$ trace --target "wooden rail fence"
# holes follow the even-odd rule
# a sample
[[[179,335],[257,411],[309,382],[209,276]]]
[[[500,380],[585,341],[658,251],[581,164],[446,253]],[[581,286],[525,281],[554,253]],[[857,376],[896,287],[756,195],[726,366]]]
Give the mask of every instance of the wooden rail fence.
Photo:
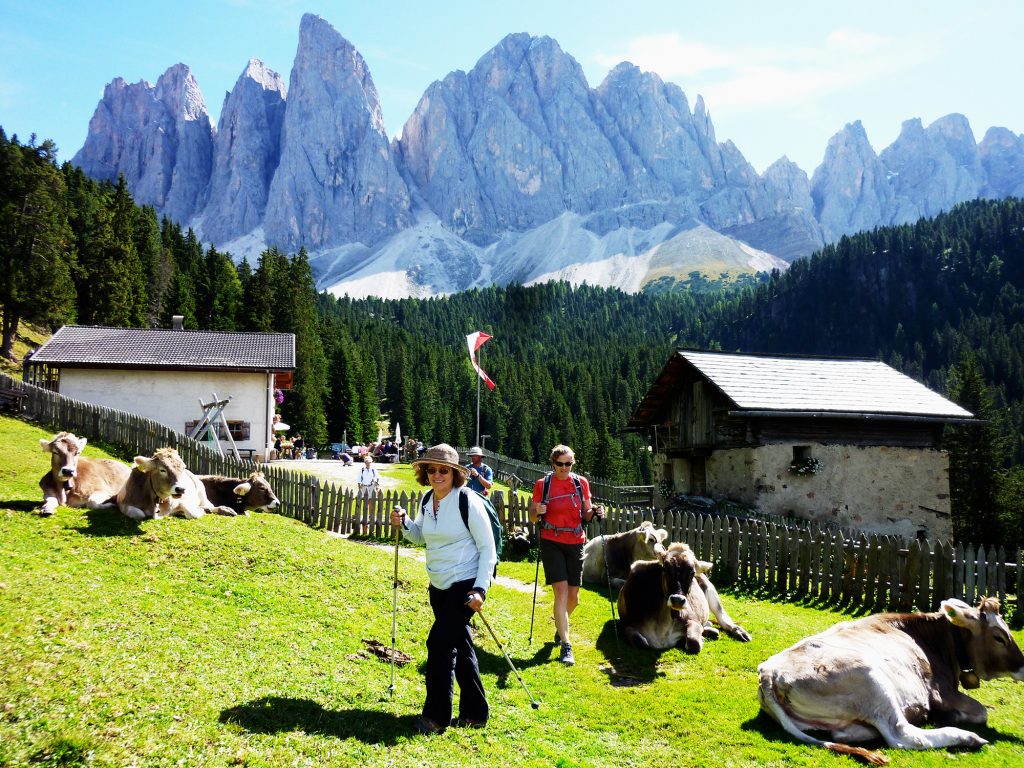
[[[897,537],[829,530],[810,525],[791,525],[719,515],[664,510],[605,501],[607,519],[603,527],[593,521],[587,525],[589,538],[631,529],[648,520],[668,531],[668,540],[688,543],[700,559],[715,563],[714,578],[718,584],[735,584],[783,597],[872,610],[933,610],[946,597],[956,597],[974,605],[981,596],[998,596],[1007,612],[1021,613],[1019,592],[1024,570],[1022,550],[1007,554],[1003,548],[987,548],[948,542],[906,541]],[[258,468],[264,472],[282,503],[277,512],[315,528],[350,536],[391,539],[394,535],[389,516],[396,504],[416,512],[423,493],[378,492],[374,499],[357,499],[354,490],[276,464],[262,465],[221,456],[214,450],[151,420],[128,413],[73,400],[0,374],[0,386],[25,395],[20,400],[23,414],[39,422],[91,438],[119,443],[145,456],[166,445],[177,449],[190,469],[199,474],[247,475]],[[536,527],[529,521],[527,503],[515,494],[498,492],[490,496],[507,533],[521,527],[536,537]]]

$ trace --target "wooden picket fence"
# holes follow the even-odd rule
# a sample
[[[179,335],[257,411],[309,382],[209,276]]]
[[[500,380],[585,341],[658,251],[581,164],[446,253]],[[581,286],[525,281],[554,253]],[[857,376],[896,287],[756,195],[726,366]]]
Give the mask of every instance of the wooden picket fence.
[[[998,596],[1006,612],[1021,615],[1019,590],[1024,572],[1022,550],[1007,554],[1002,547],[994,549],[945,542],[907,541],[898,537],[824,529],[813,525],[793,525],[719,515],[664,510],[605,501],[606,523],[588,523],[588,538],[633,529],[646,519],[668,531],[668,541],[687,542],[699,558],[714,563],[713,580],[791,599],[870,610],[934,610],[942,599],[954,596],[974,605],[981,596]],[[357,499],[354,490],[275,464],[260,465],[248,460],[237,461],[151,420],[128,413],[74,400],[0,374],[0,386],[23,394],[23,413],[39,422],[91,438],[122,444],[146,456],[162,446],[176,447],[188,467],[197,473],[244,477],[258,468],[264,472],[282,503],[276,512],[334,534],[392,540],[396,533],[389,520],[396,504],[414,512],[419,509],[422,493],[378,492],[373,499]],[[517,495],[496,491],[490,497],[507,533],[520,527],[536,538],[536,526],[528,520],[528,504]]]
[[[637,485],[625,486],[617,485],[606,479],[587,474],[592,498],[601,503],[608,503],[625,506],[650,507],[653,503],[654,485]],[[511,458],[483,449],[484,460],[492,469],[498,479],[507,484],[513,477],[522,488],[530,489],[536,481],[551,470],[550,466]],[[465,455],[468,447],[456,447],[460,454]]]

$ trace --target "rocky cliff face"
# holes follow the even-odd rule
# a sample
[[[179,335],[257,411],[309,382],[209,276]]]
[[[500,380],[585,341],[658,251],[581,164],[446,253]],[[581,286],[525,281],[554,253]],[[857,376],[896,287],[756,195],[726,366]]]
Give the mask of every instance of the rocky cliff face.
[[[181,222],[187,222],[204,208],[211,170],[213,131],[202,94],[188,67],[179,63],[166,71],[153,86],[144,81],[130,85],[118,77],[107,86],[90,123],[86,142],[71,161],[94,178],[112,181],[123,172],[136,201],[153,206],[162,214]]]
[[[589,86],[579,64],[552,39],[509,34],[468,72],[455,71],[428,87],[397,141],[388,141],[371,73],[359,53],[322,18],[305,15],[287,90],[280,76],[252,59],[223,104],[218,130],[213,132],[198,85],[185,65],[172,66],[154,86],[116,79],[107,86],[75,162],[95,178],[112,179],[123,172],[136,199],[184,224],[199,222],[202,239],[237,251],[244,243],[310,250],[322,284],[356,295],[429,295],[497,282],[570,279],[634,289],[650,282],[683,278],[694,268],[729,271],[783,266],[848,233],[930,216],[977,196],[1024,195],[1024,138],[1004,129],[991,129],[979,146],[965,117],[951,114],[927,126],[908,120],[894,144],[876,155],[859,121],[833,135],[812,178],[783,156],[759,176],[732,141],[718,142],[709,112],[699,96],[691,107],[683,90],[626,62],[615,67],[595,89]]]
[[[298,49],[290,79],[281,140],[280,161],[270,186],[264,222],[267,241],[292,251],[299,248],[318,249],[354,241],[370,245],[411,224],[409,192],[394,163],[381,112],[378,96],[366,64],[358,52],[323,19],[306,13],[301,22]]]
[[[252,59],[230,93],[225,97],[213,150],[213,166],[207,205],[202,218],[202,237],[215,243],[224,243],[252,231],[263,223],[271,181],[279,163],[281,131],[284,119],[286,91],[283,79],[258,60]]]
[[[898,224],[912,222],[922,217],[932,217],[960,202],[977,198],[982,185],[982,171],[978,148],[968,122],[963,115],[949,115],[936,121],[925,129],[919,119],[904,121],[899,138],[880,154],[880,159],[887,172],[892,192],[894,209],[890,212],[889,223]]]
[[[870,144],[860,120],[850,124],[830,139],[822,163],[812,177],[811,192],[815,207],[815,215],[822,228],[826,243],[834,241],[843,235],[871,228],[888,221],[892,209],[893,190],[888,180],[886,171]]]
[[[601,122],[610,122],[588,86],[580,66],[551,39],[518,34],[509,36],[484,56],[468,75],[457,71],[429,88],[404,128],[397,147],[403,169],[433,211],[455,232],[477,243],[491,240],[503,230],[526,230],[566,212],[590,212],[625,202],[629,179]]]
[[[979,146],[979,155],[985,180],[982,190],[983,195],[991,198],[1016,197],[1024,197],[1024,136],[1019,136],[1004,128],[989,128]]]

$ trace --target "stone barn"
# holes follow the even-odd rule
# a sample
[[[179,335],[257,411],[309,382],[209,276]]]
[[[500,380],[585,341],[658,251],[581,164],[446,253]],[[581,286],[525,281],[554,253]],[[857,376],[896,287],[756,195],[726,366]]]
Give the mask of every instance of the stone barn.
[[[215,393],[218,399],[230,399],[223,412],[232,437],[242,455],[264,458],[273,442],[271,426],[275,388],[289,389],[295,368],[295,339],[294,334],[270,333],[197,331],[191,330],[64,326],[32,355],[26,364],[25,380],[76,399],[147,417],[185,435],[203,416],[202,404],[211,402]],[[227,439],[221,426],[219,438]]]
[[[974,422],[971,413],[883,363],[874,360],[751,355],[679,349],[672,355],[630,419],[630,427],[648,433],[655,456],[655,482],[665,481],[673,492],[727,499],[755,507],[761,512],[909,537],[946,537],[951,535],[948,455],[940,446],[945,424]]]

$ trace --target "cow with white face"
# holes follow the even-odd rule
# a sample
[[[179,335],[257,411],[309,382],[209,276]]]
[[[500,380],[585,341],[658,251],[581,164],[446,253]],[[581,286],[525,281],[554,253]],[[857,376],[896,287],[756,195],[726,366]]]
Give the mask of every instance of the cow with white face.
[[[986,724],[987,707],[959,690],[978,688],[981,681],[1005,676],[1024,681],[1024,656],[1000,614],[999,600],[985,597],[976,609],[956,598],[943,601],[938,612],[922,614],[881,614],[838,624],[771,657],[759,666],[759,695],[762,708],[796,739],[882,764],[886,757],[846,743],[882,738],[890,747],[915,750],[956,747],[979,748],[988,742],[957,724]],[[806,734],[809,729],[829,733],[830,742]],[[941,723],[943,727],[924,729],[919,726],[929,721]]]
[[[609,581],[612,588],[620,588],[624,583],[633,562],[640,560],[652,560],[665,551],[664,543],[669,533],[664,529],[655,528],[651,521],[644,521],[635,529],[614,534],[600,536],[587,542],[583,551],[584,560],[582,578],[584,582],[604,584]]]
[[[44,502],[38,511],[41,516],[51,516],[60,504],[76,508],[104,509],[116,506],[115,497],[130,475],[131,469],[124,464],[110,459],[91,459],[81,456],[88,440],[68,432],[60,432],[51,439],[40,439],[40,448],[51,456],[51,470],[41,478],[39,485],[43,492]]]
[[[210,503],[219,509],[227,508],[237,515],[248,515],[250,510],[258,510],[271,511],[281,504],[262,472],[254,472],[247,479],[226,477],[217,475],[201,475],[197,477],[204,486]]]
[[[187,468],[176,450],[172,448],[162,448],[155,451],[152,457],[135,456],[135,465],[128,480],[117,496],[117,503],[122,513],[133,520],[154,519],[170,515],[179,515],[191,519],[202,517],[207,512],[218,512],[231,515],[235,513],[229,508],[215,508],[208,500],[204,486]]]
[[[698,559],[686,544],[673,543],[653,561],[638,561],[633,563],[618,598],[618,609],[625,636],[637,648],[660,649],[679,647],[692,654],[700,653],[705,637],[717,639],[719,632],[709,621],[713,615],[716,623],[732,637],[742,642],[748,642],[752,639],[748,632],[733,621],[722,605],[717,591],[706,575],[712,568],[712,564]]]

